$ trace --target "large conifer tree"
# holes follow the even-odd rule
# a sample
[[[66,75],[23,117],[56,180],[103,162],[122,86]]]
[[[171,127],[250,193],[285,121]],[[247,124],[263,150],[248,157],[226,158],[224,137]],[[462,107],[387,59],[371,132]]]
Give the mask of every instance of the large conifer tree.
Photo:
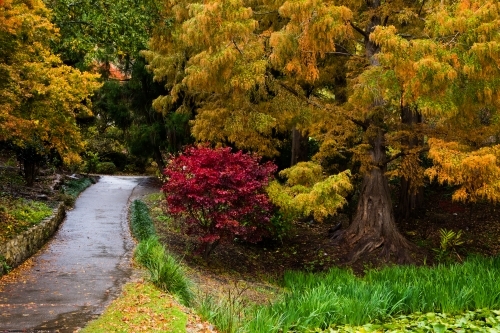
[[[500,84],[500,5],[495,0],[418,0],[364,0],[227,0],[197,1],[169,1],[165,9],[163,25],[151,42],[149,51],[145,53],[156,79],[164,81],[171,94],[158,98],[154,105],[160,111],[183,99],[196,99],[200,105],[193,126],[193,133],[197,139],[232,143],[240,148],[249,149],[272,156],[280,143],[276,134],[298,129],[319,141],[321,145],[315,161],[324,164],[333,156],[350,152],[360,163],[361,188],[358,207],[352,225],[337,235],[352,245],[352,259],[379,248],[384,257],[403,262],[411,260],[408,250],[412,247],[397,230],[387,180],[388,163],[397,167],[391,173],[404,179],[406,190],[410,197],[423,182],[424,170],[420,164],[420,155],[427,150],[435,165],[425,172],[432,178],[460,186],[454,197],[458,200],[476,200],[483,197],[496,202],[500,196],[499,172]]]

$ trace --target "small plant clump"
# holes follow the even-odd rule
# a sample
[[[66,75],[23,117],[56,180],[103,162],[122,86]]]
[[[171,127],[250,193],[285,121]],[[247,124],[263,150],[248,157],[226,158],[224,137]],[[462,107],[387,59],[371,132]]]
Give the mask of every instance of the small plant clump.
[[[214,149],[204,146],[186,148],[183,153],[170,161],[165,170],[166,182],[162,188],[166,196],[168,213],[175,217],[183,218],[186,233],[198,236],[201,244],[200,252],[207,258],[219,243],[231,241],[236,238],[247,242],[258,242],[271,229],[270,220],[273,207],[266,193],[265,188],[276,169],[275,165],[269,162],[261,164],[258,157],[240,152],[233,153],[230,148],[222,148]]]

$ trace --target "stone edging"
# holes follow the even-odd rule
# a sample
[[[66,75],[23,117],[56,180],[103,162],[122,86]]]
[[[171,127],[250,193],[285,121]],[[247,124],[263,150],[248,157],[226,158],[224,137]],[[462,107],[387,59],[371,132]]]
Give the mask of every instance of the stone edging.
[[[64,204],[61,201],[53,211],[53,214],[49,217],[43,220],[38,224],[11,239],[4,244],[0,244],[0,258],[5,259],[5,263],[10,267],[13,268],[17,266],[34,254],[50,239],[64,219],[66,212]],[[2,264],[0,261],[0,276],[6,273]]]

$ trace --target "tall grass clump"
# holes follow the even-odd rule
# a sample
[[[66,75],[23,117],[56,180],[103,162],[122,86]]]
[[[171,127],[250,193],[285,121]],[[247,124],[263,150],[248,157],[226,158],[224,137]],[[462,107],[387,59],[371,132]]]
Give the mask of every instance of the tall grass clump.
[[[135,251],[135,259],[142,265],[148,269],[151,282],[159,288],[172,294],[177,296],[184,305],[189,305],[194,297],[191,288],[191,283],[187,277],[182,267],[173,256],[169,254],[157,238],[153,223],[150,217],[148,208],[141,200],[135,200],[131,206],[131,227],[133,235],[140,241]]]
[[[252,310],[256,305],[249,306],[250,302],[244,295],[245,291],[249,288],[236,284],[228,289],[224,296],[218,297],[208,294],[198,296],[195,308],[202,319],[214,324],[220,332],[229,333],[234,333],[241,332],[240,328],[241,328],[246,320],[248,314],[252,315]]]
[[[152,219],[151,219],[147,205],[143,202],[139,200],[134,200],[131,206],[130,216],[131,230],[133,235],[137,240],[142,241],[147,239],[156,235],[156,234]]]
[[[74,179],[69,181],[64,185],[63,190],[64,194],[70,195],[74,198],[78,197],[78,195],[91,185],[92,185],[92,182],[90,178],[83,178],[79,179]]]
[[[455,264],[447,266],[427,267],[400,266],[368,271],[364,277],[357,277],[350,271],[334,268],[327,273],[317,274],[302,272],[287,272],[284,277],[284,287],[286,291],[280,300],[270,305],[254,309],[252,314],[246,315],[253,320],[248,320],[243,331],[251,332],[306,331],[318,328],[325,329],[333,324],[342,325],[360,325],[376,321],[383,321],[393,316],[418,312],[436,312],[455,313],[483,308],[500,309],[500,257],[492,258],[472,257],[462,264]]]

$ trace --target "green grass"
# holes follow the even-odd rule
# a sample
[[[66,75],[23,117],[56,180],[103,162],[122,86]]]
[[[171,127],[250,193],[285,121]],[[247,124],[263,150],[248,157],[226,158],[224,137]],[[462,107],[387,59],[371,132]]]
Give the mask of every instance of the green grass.
[[[132,333],[151,332],[161,332],[184,333],[187,322],[187,315],[176,305],[171,296],[159,290],[149,283],[130,283],[125,286],[122,295],[112,303],[98,319],[89,323],[80,333],[109,333],[118,332],[123,333],[128,332]]]
[[[454,313],[483,308],[496,309],[500,307],[500,258],[484,258],[474,257],[464,263],[447,266],[425,267],[400,266],[368,271],[364,278],[355,277],[351,272],[336,268],[325,274],[316,274],[300,272],[288,272],[284,278],[284,287],[287,291],[280,300],[271,305],[247,310],[246,318],[251,318],[243,328],[244,332],[263,332],[294,331],[303,332],[316,328],[325,329],[333,324],[344,325],[360,325],[376,321],[384,321],[393,316],[418,312],[437,312]]]
[[[139,200],[134,200],[131,206],[131,210],[130,219],[131,229],[132,233],[137,240],[142,241],[147,239],[156,235],[155,230],[152,219],[149,214],[149,210],[146,204]]]
[[[0,240],[6,240],[38,224],[53,213],[53,208],[42,202],[19,198],[14,198],[10,196],[0,196]]]
[[[169,254],[163,245],[157,239],[153,223],[149,215],[149,211],[146,205],[140,200],[135,200],[131,206],[131,226],[132,232],[136,238],[140,241],[135,251],[135,259],[142,265],[147,268],[150,274],[150,281],[156,286],[177,296],[184,305],[189,305],[193,299],[192,284],[186,275],[183,268],[173,256]]]

